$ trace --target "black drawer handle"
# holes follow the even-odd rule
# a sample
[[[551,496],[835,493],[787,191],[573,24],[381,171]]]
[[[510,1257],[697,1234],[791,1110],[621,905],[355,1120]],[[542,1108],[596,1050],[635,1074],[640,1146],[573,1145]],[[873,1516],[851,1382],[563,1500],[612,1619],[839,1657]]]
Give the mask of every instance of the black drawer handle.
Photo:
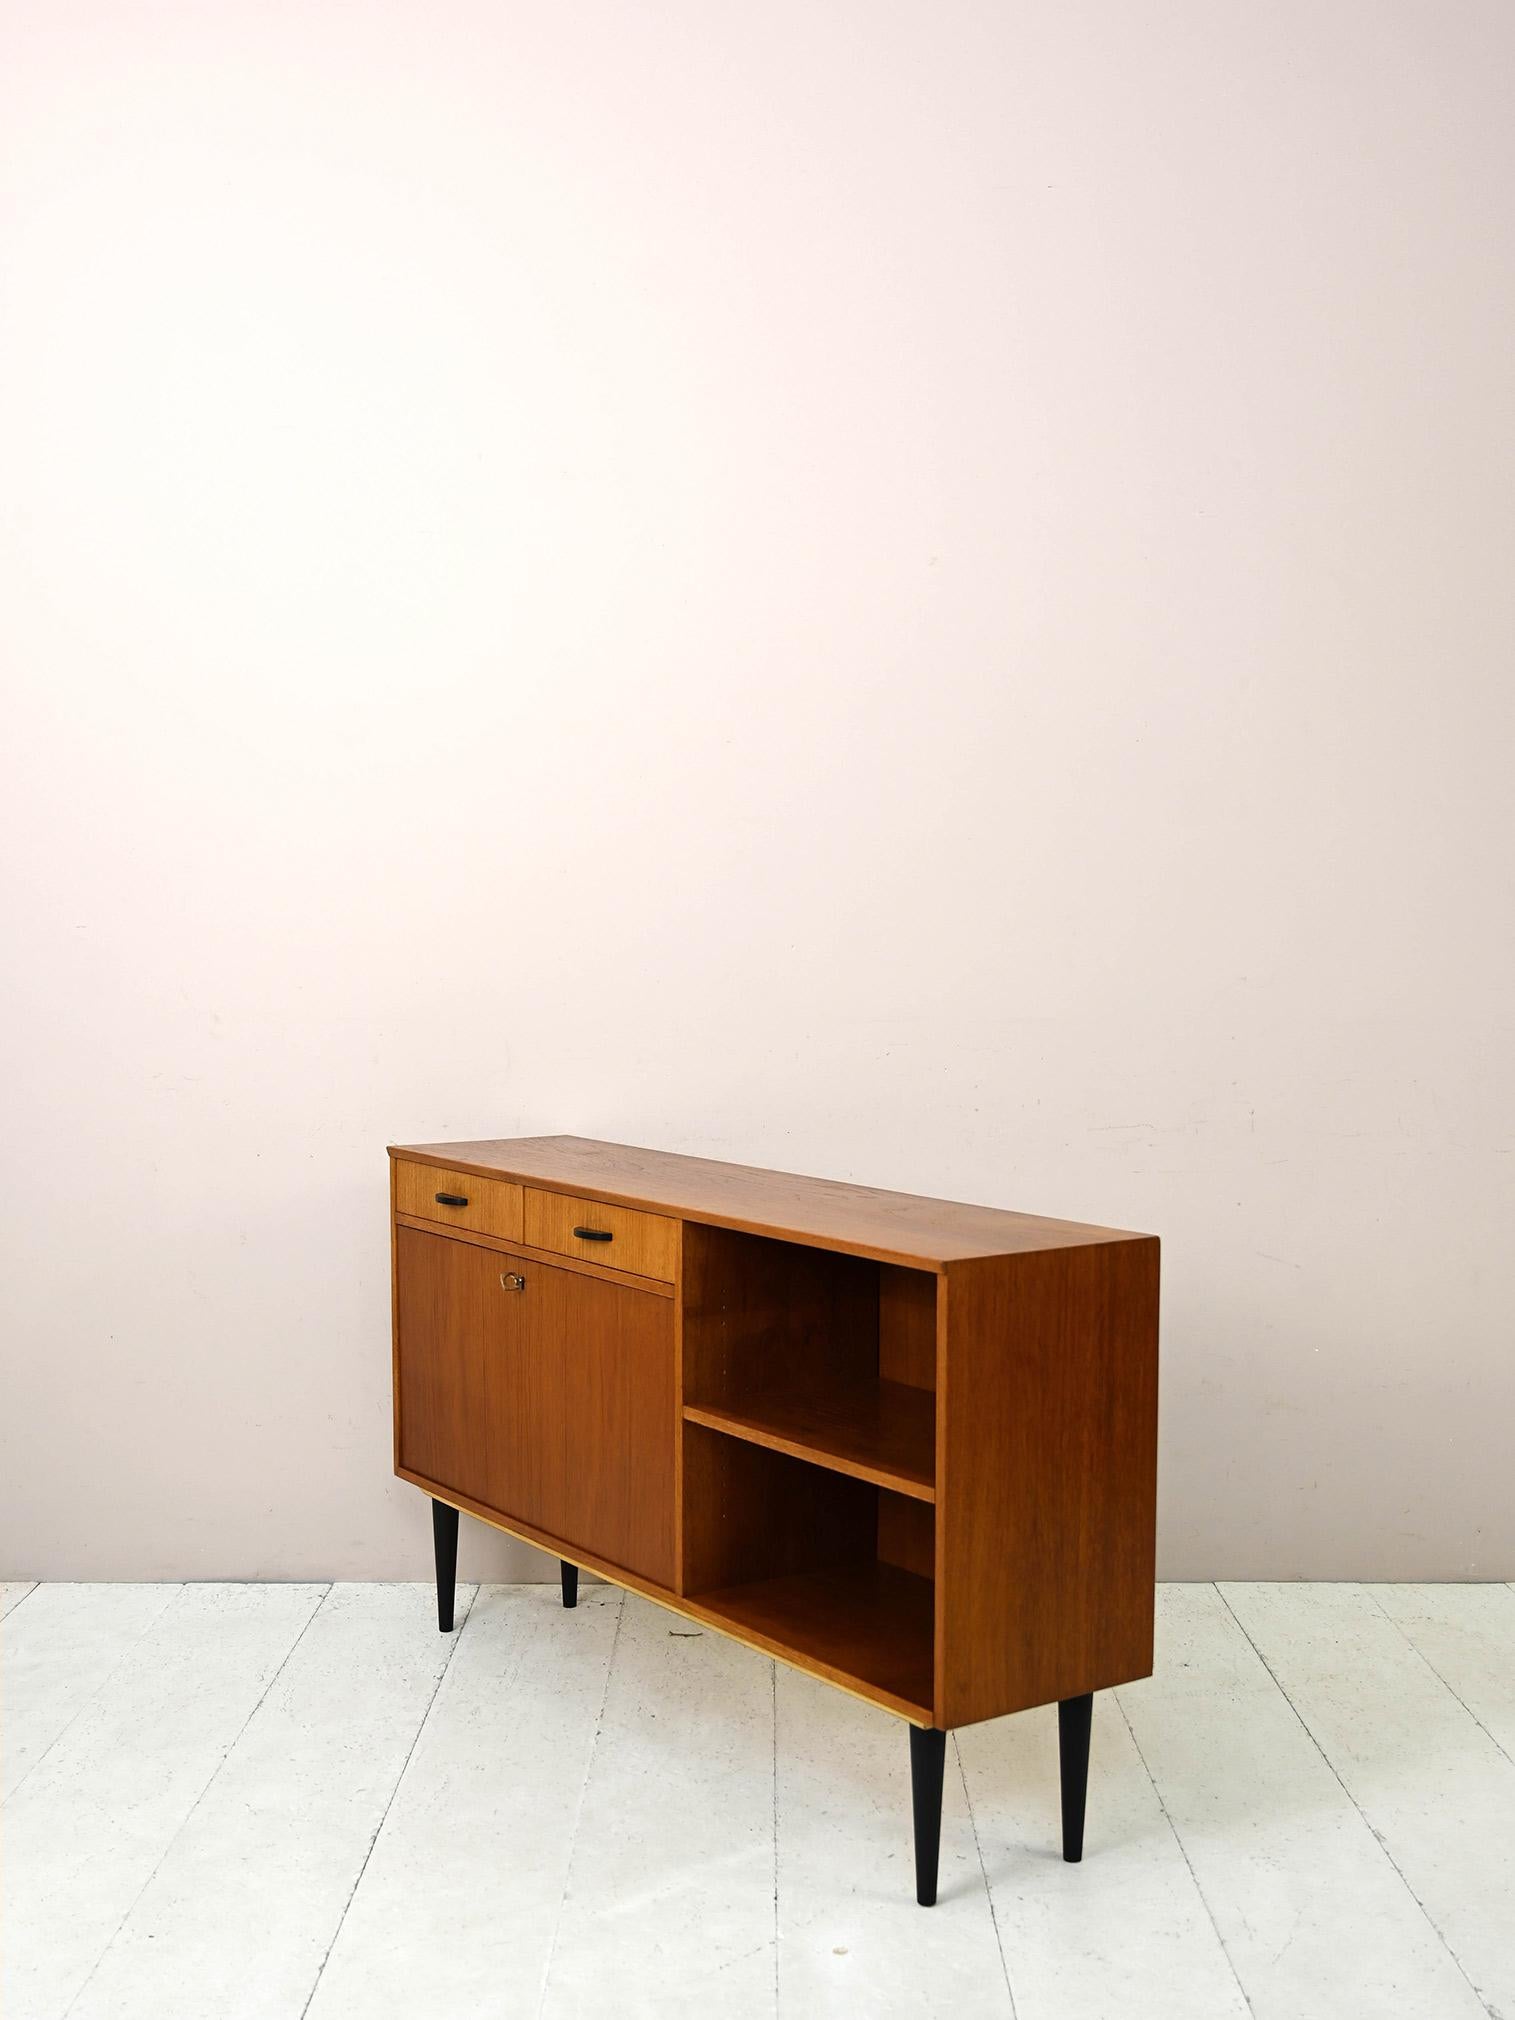
[[[469,1202],[467,1196],[441,1192],[436,1192],[435,1197],[436,1202],[450,1207],[466,1207]]]
[[[613,1240],[613,1234],[608,1231],[592,1229],[584,1227],[575,1227],[572,1231],[575,1237],[583,1240],[597,1242],[609,1242]]]

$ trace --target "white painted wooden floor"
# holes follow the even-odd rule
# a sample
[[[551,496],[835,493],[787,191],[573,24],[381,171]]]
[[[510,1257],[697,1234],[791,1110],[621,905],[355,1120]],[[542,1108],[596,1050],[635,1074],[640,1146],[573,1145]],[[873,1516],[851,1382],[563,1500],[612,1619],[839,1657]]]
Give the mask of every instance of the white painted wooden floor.
[[[587,1585],[570,1614],[551,1585],[459,1589],[460,1632],[437,1634],[430,1587],[405,1585],[6,1586],[3,1590],[1,2010],[8,2020],[395,2020],[608,2016],[1015,2016],[1015,2020],[1229,2020],[1445,2020],[1515,2013],[1515,1591],[1507,1586],[1174,1586],[1161,1590],[1156,1678],[1097,1698],[1085,1862],[1059,1860],[1054,1714],[1049,1710],[960,1732],[949,1749],[940,1906],[913,1905],[906,1734],[900,1723],[611,1588]]]

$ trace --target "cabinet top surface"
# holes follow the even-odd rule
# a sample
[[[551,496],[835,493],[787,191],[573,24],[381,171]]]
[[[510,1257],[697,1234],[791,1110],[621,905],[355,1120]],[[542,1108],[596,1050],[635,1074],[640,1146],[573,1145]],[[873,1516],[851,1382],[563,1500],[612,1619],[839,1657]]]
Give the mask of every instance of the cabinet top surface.
[[[954,1261],[1148,1238],[1122,1230],[936,1199],[572,1136],[551,1136],[391,1147],[391,1155],[491,1177],[514,1178],[552,1190],[588,1193],[600,1199],[731,1228],[938,1270]]]

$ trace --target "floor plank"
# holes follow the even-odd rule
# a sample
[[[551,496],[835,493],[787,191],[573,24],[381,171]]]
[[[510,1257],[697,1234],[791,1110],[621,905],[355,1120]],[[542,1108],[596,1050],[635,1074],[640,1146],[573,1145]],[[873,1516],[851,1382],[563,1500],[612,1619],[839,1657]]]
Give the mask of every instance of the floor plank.
[[[776,1815],[779,2012],[844,2020],[911,2020],[924,2015],[961,2016],[961,2020],[1005,2020],[1013,2013],[984,1878],[955,1755],[948,1746],[937,1907],[928,1911],[915,1906],[908,1729],[903,1721],[834,1691],[816,1680],[781,1667],[777,1673]]]
[[[31,1592],[35,1589],[35,1581],[17,1580],[19,1581],[0,1581],[0,1620],[7,1615]]]
[[[1421,1655],[1509,1757],[1515,1761],[1515,1590],[1503,1584],[1373,1585],[1367,1590]]]
[[[0,1637],[0,1801],[12,1794],[175,1597],[180,1587],[170,1584],[79,1584],[49,1584],[37,1589]]]
[[[575,1610],[563,1609],[557,1586],[482,1587],[460,1636],[457,1651],[381,1830],[310,2005],[310,2020],[481,2020],[536,2013],[566,1879],[581,1795],[598,1724],[622,1597],[616,1587],[584,1584]]]
[[[436,1631],[434,1590],[428,1585],[335,1585],[136,1902],[71,2012],[71,2020],[299,2020],[457,1640]],[[461,1618],[473,1595],[466,1587],[457,1595]]]
[[[1213,1586],[1187,1585],[1160,1588],[1156,1677],[1117,1693],[1133,1734],[1182,1844],[1236,1973],[1258,2020],[1403,2020],[1406,2015],[1435,2014],[1438,2020],[1483,2020],[1483,2008],[1347,1793]]]
[[[1489,2011],[1515,2012],[1515,1765],[1406,1640],[1367,1588],[1352,1586],[1310,1585],[1223,1586],[1223,1595]]]
[[[599,1735],[592,1756],[546,1990],[544,2020],[627,2020],[627,2016],[775,2020],[773,1665],[767,1658],[627,1595]]]
[[[1247,2003],[1130,1731],[1115,1692],[1095,1696],[1084,1860],[1073,1867],[1062,1862],[1056,1711],[1052,1707],[962,1730],[955,1736],[1005,1949],[1019,2020],[1144,2020],[1153,2012],[1153,1988],[1160,1985],[1163,2020],[1246,2020]]]
[[[0,2011],[34,2020],[61,2020],[326,1594],[323,1585],[235,1585],[183,1586],[114,1674],[6,1805],[7,1939],[0,1967]]]
[[[914,1907],[907,1744],[901,1723],[611,1588],[585,1581],[576,1612],[562,1610],[555,1585],[485,1589],[456,1638],[436,1635],[429,1587],[28,1587],[4,1628],[6,1940],[0,1947],[0,2011],[23,2020],[299,2020],[345,2020],[561,2020],[720,2013],[721,2020],[949,2014],[956,2020],[1242,2020],[1241,1990],[1258,2020],[1466,2020],[1515,2007],[1515,1760],[1515,1592],[1508,1587],[1164,1587],[1155,1678],[1097,1698],[1086,1860],[1072,1869],[1059,1860],[1055,1719],[1052,1708],[960,1732],[949,1749],[939,1907]]]

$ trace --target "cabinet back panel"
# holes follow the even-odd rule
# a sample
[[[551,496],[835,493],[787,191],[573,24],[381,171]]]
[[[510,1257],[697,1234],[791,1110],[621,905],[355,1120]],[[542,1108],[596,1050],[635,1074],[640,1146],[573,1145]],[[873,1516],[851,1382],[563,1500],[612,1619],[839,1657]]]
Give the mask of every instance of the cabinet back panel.
[[[878,1488],[694,1424],[684,1425],[685,1591],[688,1595],[767,1578],[875,1559]]]
[[[768,1388],[802,1391],[824,1373],[834,1379],[869,1379],[878,1373],[879,1265],[864,1259],[692,1223],[685,1226],[683,1292],[683,1377],[686,1402],[718,1403]]]

